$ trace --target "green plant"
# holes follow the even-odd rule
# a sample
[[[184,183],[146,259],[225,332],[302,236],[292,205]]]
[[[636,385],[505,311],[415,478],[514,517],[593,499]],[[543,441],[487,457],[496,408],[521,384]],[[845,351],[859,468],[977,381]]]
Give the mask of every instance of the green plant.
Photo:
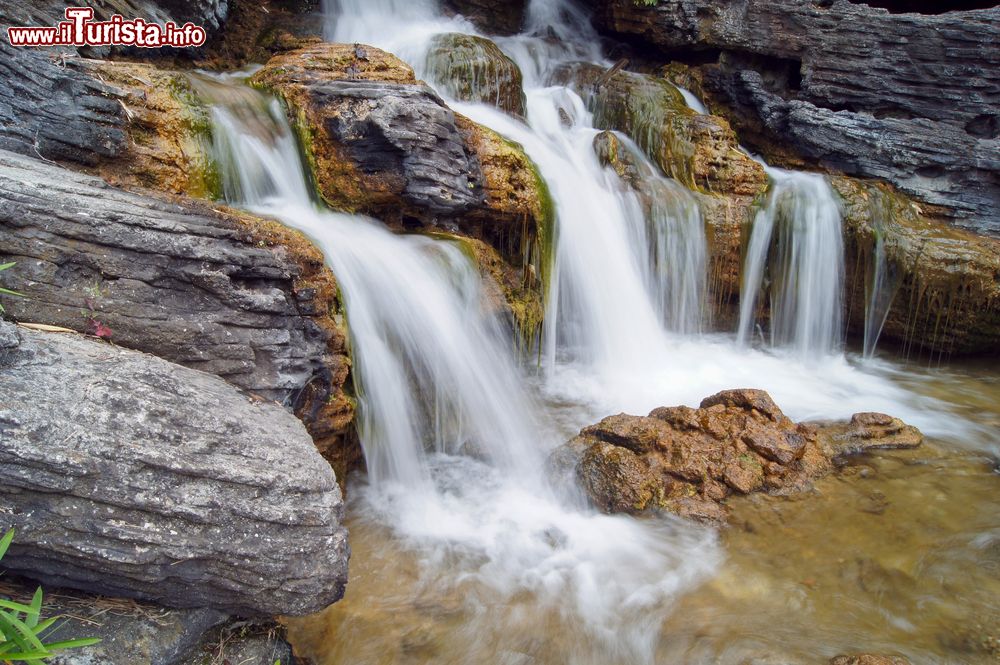
[[[39,586],[28,605],[0,598],[0,662],[5,663],[23,662],[32,665],[41,665],[43,661],[54,656],[55,651],[88,646],[98,643],[100,639],[86,638],[65,641],[44,643],[42,639],[42,633],[52,627],[59,617],[42,620],[41,615],[43,592]],[[14,537],[14,529],[9,529],[0,541],[0,560],[4,556]]]
[[[0,294],[18,296],[22,296],[22,294],[12,290],[0,287]],[[16,262],[10,262],[8,263],[0,264],[0,272],[8,269],[15,265]],[[0,314],[3,314],[5,311],[1,302],[0,305]]]

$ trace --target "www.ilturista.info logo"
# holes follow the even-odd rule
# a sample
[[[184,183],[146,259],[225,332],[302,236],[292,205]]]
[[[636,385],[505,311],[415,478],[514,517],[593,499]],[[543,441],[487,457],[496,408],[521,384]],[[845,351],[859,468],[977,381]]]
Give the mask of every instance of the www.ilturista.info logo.
[[[180,48],[202,46],[207,36],[204,28],[189,22],[180,27],[171,21],[161,25],[141,18],[128,19],[116,14],[106,21],[93,21],[94,9],[89,7],[69,7],[65,9],[65,20],[54,27],[7,27],[9,44],[16,46],[131,46],[143,48],[175,47]]]

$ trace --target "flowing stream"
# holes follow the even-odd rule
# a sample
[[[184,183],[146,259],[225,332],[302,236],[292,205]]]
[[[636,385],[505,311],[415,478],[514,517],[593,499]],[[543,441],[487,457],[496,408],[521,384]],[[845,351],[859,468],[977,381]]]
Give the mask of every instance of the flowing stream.
[[[546,179],[557,212],[555,271],[546,318],[544,372],[521,368],[499,321],[483,305],[481,274],[453,241],[392,233],[377,220],[325,210],[312,195],[293,133],[278,103],[230,78],[205,82],[203,94],[213,100],[213,142],[229,202],[281,221],[309,235],[322,250],[343,291],[368,476],[351,482],[349,519],[354,554],[347,596],[325,613],[290,625],[291,637],[316,663],[510,663],[643,664],[656,662],[752,662],[751,658],[786,653],[808,660],[888,621],[915,662],[938,662],[939,645],[912,611],[890,611],[865,594],[864,584],[902,594],[900,603],[919,603],[919,584],[955,570],[950,551],[967,555],[977,537],[980,547],[1000,549],[1000,523],[986,519],[964,530],[948,521],[976,501],[999,508],[984,456],[995,444],[997,385],[972,371],[917,373],[877,359],[863,365],[841,351],[839,214],[835,218],[820,177],[773,170],[771,198],[755,224],[744,278],[755,294],[767,282],[774,348],[753,348],[754,303],[742,313],[738,341],[733,335],[704,333],[705,236],[695,199],[620,137],[636,154],[651,197],[642,198],[611,170],[601,166],[593,149],[598,132],[583,100],[568,88],[548,84],[547,75],[561,62],[604,62],[585,14],[565,0],[533,0],[524,34],[495,40],[525,73],[526,120],[487,106],[448,100],[455,110],[521,144]],[[952,540],[941,547],[945,563],[928,571],[898,557],[899,543],[923,543],[923,531],[905,529],[876,548],[860,533],[856,541],[880,570],[907,566],[916,587],[902,593],[889,572],[857,583],[831,574],[833,564],[811,573],[809,552],[824,561],[838,558],[823,542],[804,543],[764,499],[741,509],[742,524],[725,534],[674,519],[645,519],[599,515],[549,485],[543,470],[547,453],[583,426],[613,412],[644,413],[659,405],[694,404],[722,388],[764,387],[791,418],[847,418],[853,411],[889,411],[947,442],[938,474],[882,470],[889,462],[870,462],[876,481],[868,489],[921,511],[915,523]],[[462,17],[446,17],[431,0],[330,0],[326,33],[329,39],[384,47],[426,74],[426,52],[435,34],[476,32]],[[844,490],[836,480],[816,495],[818,511],[854,523],[838,510]],[[781,622],[808,634],[810,620],[829,622],[822,649],[809,653],[809,641],[774,627]],[[849,618],[802,589],[845,594],[858,606]],[[931,622],[963,617],[935,586]],[[972,478],[956,493],[958,503],[942,497],[935,483]],[[745,613],[772,636],[749,639],[740,628]],[[963,588],[995,589],[995,580],[972,576]],[[779,543],[755,528],[772,528],[776,518],[786,530]],[[800,531],[823,541],[822,523]]]

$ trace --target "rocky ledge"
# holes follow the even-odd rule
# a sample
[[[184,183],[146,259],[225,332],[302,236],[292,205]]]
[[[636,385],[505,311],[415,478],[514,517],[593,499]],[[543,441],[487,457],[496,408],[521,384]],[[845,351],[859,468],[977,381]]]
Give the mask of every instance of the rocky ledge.
[[[657,51],[663,59],[695,64],[702,74],[703,90],[733,122],[744,140],[776,164],[787,161],[790,153],[847,174],[884,179],[925,203],[942,206],[956,223],[984,233],[999,234],[1000,164],[996,158],[1000,126],[997,103],[1000,92],[1000,51],[996,47],[1000,7],[971,11],[949,11],[949,3],[913,3],[904,14],[854,0],[678,0],[670,2],[637,2],[633,0],[593,0],[601,27],[632,44]]]
[[[833,471],[836,457],[877,449],[918,447],[923,441],[919,430],[883,413],[856,413],[848,424],[796,424],[786,417],[765,391],[750,389],[726,390],[703,400],[697,409],[685,406],[655,408],[648,416],[614,415],[582,430],[578,436],[552,453],[548,464],[551,475],[563,486],[578,484],[596,507],[608,513],[640,513],[664,511],[707,522],[724,523],[728,517],[724,504],[727,496],[762,491],[781,495],[807,490],[811,481]]]
[[[3,562],[8,572],[62,586],[108,595],[141,598],[174,607],[210,608],[247,616],[299,615],[318,611],[342,597],[347,578],[348,547],[341,494],[334,472],[318,453],[301,422],[278,404],[249,397],[215,376],[72,333],[39,332],[0,323],[0,497],[0,531],[14,526],[18,536]]]

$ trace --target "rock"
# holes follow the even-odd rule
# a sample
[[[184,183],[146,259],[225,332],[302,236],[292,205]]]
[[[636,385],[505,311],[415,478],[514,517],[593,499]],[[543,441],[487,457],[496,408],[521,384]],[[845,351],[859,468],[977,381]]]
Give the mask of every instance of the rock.
[[[84,332],[102,331],[117,344],[149,352],[180,364],[221,376],[235,385],[295,408],[317,438],[317,446],[336,457],[349,449],[353,404],[343,390],[350,366],[343,327],[335,316],[339,308],[336,284],[319,251],[302,235],[276,223],[192,202],[173,203],[115,189],[100,180],[0,150],[0,229],[4,237],[0,261],[16,261],[15,267],[0,274],[1,285],[26,293],[26,298],[5,298],[7,313],[20,321],[57,325]]]
[[[127,150],[125,111],[118,101],[114,90],[81,70],[73,58],[64,61],[65,55],[40,49],[14,48],[5,39],[0,41],[0,124],[0,148],[53,161],[65,161],[80,165],[93,166],[104,160],[117,158]],[[9,14],[2,10],[0,18],[6,20]]]
[[[787,147],[824,167],[854,175],[885,179],[921,201],[944,207],[956,223],[983,233],[1000,234],[1000,162],[995,159],[1000,131],[996,107],[1000,84],[1000,55],[993,41],[1000,24],[1000,8],[938,13],[894,13],[857,2],[816,3],[809,0],[681,0],[650,5],[626,0],[598,1],[597,21],[602,28],[645,49],[658,48],[669,60],[715,61],[703,67],[704,90],[740,131],[741,138],[779,164]]]
[[[513,0],[509,2],[495,2],[491,0],[445,0],[443,4],[449,9],[461,14],[472,21],[480,29],[489,34],[512,35],[520,32],[524,25],[527,13],[527,3],[523,0]]]
[[[604,442],[598,441],[585,451],[576,469],[577,478],[588,495],[598,508],[609,513],[637,513],[643,511],[655,497],[657,488],[661,484],[641,458],[629,449]]]
[[[923,435],[917,428],[906,424],[901,420],[885,414],[869,412],[854,414],[848,425],[832,425],[822,428],[819,433],[822,442],[831,456],[861,453],[873,450],[915,448],[923,443]]]
[[[767,180],[762,167],[739,150],[736,136],[725,120],[717,117],[700,115],[688,108],[679,91],[665,79],[619,69],[608,71],[597,65],[585,63],[562,66],[554,75],[555,81],[572,87],[587,101],[597,127],[620,131],[630,136],[665,173],[692,189],[709,193],[755,196],[766,188]]]
[[[322,44],[272,59],[252,80],[283,95],[308,144],[322,195],[333,208],[399,216],[457,216],[483,204],[485,197],[480,183],[481,173],[456,127],[454,114],[430,88],[414,81],[412,70],[392,56],[367,46],[367,59],[357,59],[352,45]]]
[[[900,656],[895,656],[863,654],[857,655],[843,655],[834,657],[829,661],[831,665],[911,665],[909,660]]]
[[[922,438],[918,430],[884,414],[856,414],[850,424],[796,425],[783,414],[767,393],[758,389],[726,390],[705,399],[697,409],[684,406],[655,408],[647,417],[618,414],[580,431],[580,435],[551,453],[546,469],[557,487],[566,489],[574,479],[592,503],[602,511],[635,513],[664,511],[700,521],[719,524],[726,522],[725,499],[733,493],[746,494],[761,491],[782,495],[808,490],[811,481],[832,471],[834,457],[873,449],[919,445]]]
[[[333,470],[318,454],[306,430],[294,416],[277,404],[248,397],[217,377],[77,335],[18,330],[19,346],[4,353],[0,391],[0,491],[4,497],[0,528],[16,527],[18,537],[3,561],[8,572],[90,592],[145,599],[173,607],[208,607],[246,616],[301,615],[320,610],[343,596],[349,555],[341,495]]]
[[[333,208],[376,216],[395,228],[456,231],[489,242],[509,264],[534,274],[539,287],[544,280],[551,255],[552,206],[543,182],[520,146],[452,112],[428,86],[415,80],[412,70],[394,56],[365,45],[365,59],[357,59],[355,45],[320,44],[274,58],[252,78],[255,84],[272,90],[287,100],[291,120],[305,140],[321,194]]]
[[[878,242],[884,253],[884,295],[890,300],[881,337],[902,347],[904,353],[914,349],[941,355],[995,352],[1000,342],[1000,282],[995,278],[1000,272],[1000,241],[956,228],[927,216],[917,204],[886,186],[843,177],[833,177],[830,182],[842,200],[848,273],[846,296],[849,328],[860,336],[863,332]]]
[[[464,101],[491,104],[511,115],[521,117],[525,115],[525,98],[522,87],[522,74],[516,63],[501,51],[495,43],[483,37],[456,33],[445,33],[435,37],[428,51],[426,68],[429,77],[438,83],[450,96]]]
[[[128,136],[124,148],[112,159],[102,159],[96,164],[98,173],[108,182],[120,186],[140,187],[173,194],[183,194],[201,198],[218,199],[222,197],[221,177],[210,153],[211,127],[210,110],[199,100],[196,86],[200,80],[193,75],[161,69],[153,65],[140,63],[81,60],[76,63],[80,69],[110,86],[115,99],[126,115],[122,126]]]

